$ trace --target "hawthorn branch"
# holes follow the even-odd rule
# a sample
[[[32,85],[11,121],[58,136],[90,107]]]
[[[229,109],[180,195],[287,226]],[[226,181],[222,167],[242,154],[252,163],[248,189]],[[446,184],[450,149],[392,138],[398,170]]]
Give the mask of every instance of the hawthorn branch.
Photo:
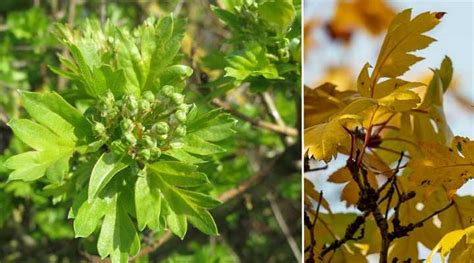
[[[309,229],[310,235],[310,240],[311,244],[309,247],[309,259],[313,261],[314,255],[314,248],[316,245],[316,241],[314,236],[315,226],[318,218],[323,195],[323,191],[321,191],[319,197],[318,203],[314,217],[313,221],[312,223],[310,219],[306,212],[304,213],[305,217],[305,226]]]
[[[234,109],[233,109],[231,105],[219,99],[216,98],[212,100],[213,105],[220,107],[229,113],[240,119],[250,123],[254,126],[272,131],[273,132],[284,135],[294,137],[298,136],[298,132],[297,129],[290,127],[277,125],[263,120],[257,119],[252,118]]]
[[[284,218],[280,208],[276,202],[275,199],[274,195],[272,193],[268,193],[267,198],[270,204],[272,211],[279,226],[285,236],[290,247],[297,261],[297,262],[301,262],[301,255],[300,250],[295,240],[291,234],[289,227]]]
[[[352,223],[348,225],[345,231],[344,237],[341,239],[337,239],[334,241],[328,246],[324,248],[323,249],[319,257],[321,261],[325,255],[331,251],[334,251],[343,245],[347,242],[353,240],[359,240],[363,238],[365,234],[365,230],[364,226],[366,218],[366,217],[370,215],[370,211],[367,211],[362,214],[358,215]],[[357,236],[355,236],[359,230],[360,228],[360,234]]]

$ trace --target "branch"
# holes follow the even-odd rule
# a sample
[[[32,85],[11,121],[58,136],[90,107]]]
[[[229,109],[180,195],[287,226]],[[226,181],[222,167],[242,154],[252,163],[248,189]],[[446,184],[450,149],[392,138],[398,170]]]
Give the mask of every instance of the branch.
[[[73,0],[69,1],[68,15],[67,20],[68,25],[71,29],[74,28],[74,22],[76,14],[76,6],[77,2],[76,0]],[[64,90],[67,82],[67,79],[61,76],[58,79],[58,90],[60,91]],[[70,58],[69,51],[68,53],[67,48],[64,48],[62,52],[62,56],[68,59]],[[60,68],[65,71],[65,68],[64,64],[61,64]]]
[[[297,129],[290,127],[277,125],[263,120],[258,119],[254,119],[234,109],[233,109],[231,105],[216,98],[211,101],[214,105],[222,108],[226,111],[238,118],[250,123],[254,126],[272,131],[283,135],[295,137],[299,135]]]
[[[330,251],[334,251],[350,240],[359,240],[363,238],[365,233],[363,225],[365,224],[365,221],[366,217],[371,213],[368,211],[366,211],[362,214],[357,216],[353,222],[347,226],[344,237],[341,239],[337,239],[334,241],[328,246],[323,249],[319,257],[322,260],[325,255]],[[359,229],[361,229],[360,234],[359,236],[355,237],[355,235]]]
[[[318,203],[314,217],[313,222],[311,222],[309,217],[305,212],[305,225],[308,229],[310,233],[310,240],[311,244],[309,248],[310,255],[309,256],[309,261],[313,260],[314,256],[314,248],[316,245],[316,241],[314,235],[314,229],[318,218],[323,195],[323,191],[321,191],[319,197]]]
[[[268,193],[267,198],[270,203],[271,208],[277,222],[280,228],[285,236],[290,247],[297,261],[297,262],[301,262],[302,259],[300,250],[295,240],[292,235],[290,230],[277,203],[276,203],[274,195],[272,193]]]

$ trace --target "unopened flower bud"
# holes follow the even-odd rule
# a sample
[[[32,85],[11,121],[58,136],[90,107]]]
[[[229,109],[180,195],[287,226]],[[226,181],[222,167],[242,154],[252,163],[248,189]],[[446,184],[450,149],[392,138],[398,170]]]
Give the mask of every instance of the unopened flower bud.
[[[130,145],[135,146],[137,142],[137,140],[133,133],[129,132],[128,132],[124,133],[125,140],[130,144]]]
[[[103,98],[105,104],[108,108],[112,108],[113,107],[115,103],[115,99],[113,94],[110,90],[106,92]]]
[[[187,117],[187,112],[183,110],[179,110],[175,112],[175,117],[180,123],[184,123],[186,121]]]
[[[175,131],[175,134],[180,137],[184,137],[186,134],[186,126],[182,125],[181,125],[177,127]]]
[[[159,140],[163,141],[167,139],[168,138],[168,134],[161,134],[163,135],[159,135],[158,138]]]
[[[152,155],[150,149],[143,149],[138,152],[138,155],[141,159],[148,160],[150,159]]]
[[[139,105],[140,110],[144,112],[147,112],[151,110],[151,105],[149,101],[147,100],[142,100],[144,99],[140,100]]]
[[[137,114],[138,110],[138,104],[137,100],[134,95],[130,95],[126,97],[125,102],[125,106],[128,111],[129,114],[132,115],[132,116]]]
[[[149,90],[147,91],[145,91],[142,96],[144,96],[142,97],[150,103],[150,104],[154,103],[155,99],[155,95]]]
[[[100,122],[96,122],[94,125],[94,130],[97,134],[101,135],[105,135],[106,134],[106,130],[105,126],[101,123]]]
[[[151,149],[152,159],[156,159],[160,157],[161,155],[161,149],[158,147],[154,147]]]
[[[173,87],[169,85],[166,85],[162,87],[161,91],[163,95],[167,97],[171,97],[173,95],[174,89]]]
[[[156,141],[154,139],[147,135],[144,135],[142,138],[143,143],[147,148],[151,148],[156,146]]]
[[[173,93],[170,98],[171,98],[171,99],[176,105],[180,105],[183,104],[184,100],[184,95],[183,95],[179,93]]]
[[[160,135],[168,133],[169,129],[169,125],[165,122],[159,122],[155,124],[154,124],[151,129],[154,134]]]
[[[122,120],[121,119],[120,125],[121,127],[123,132],[130,131],[132,131],[134,127],[134,125],[133,121],[127,118]]]

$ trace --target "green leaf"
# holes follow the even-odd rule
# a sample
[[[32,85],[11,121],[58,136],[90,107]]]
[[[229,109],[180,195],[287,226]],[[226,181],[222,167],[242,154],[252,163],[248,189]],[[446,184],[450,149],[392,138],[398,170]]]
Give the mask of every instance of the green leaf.
[[[196,164],[203,163],[207,162],[203,160],[192,155],[181,149],[170,149],[163,153],[166,155],[176,159],[180,161],[186,162],[190,164]]]
[[[156,229],[160,226],[159,221],[161,210],[161,204],[162,200],[160,194],[155,192],[151,188],[148,180],[148,176],[138,176],[135,186],[135,200],[136,216],[139,230],[143,230],[147,225],[152,229]]]
[[[140,248],[140,240],[133,223],[130,218],[120,205],[119,201],[115,200],[106,211],[98,240],[97,247],[100,256],[104,258],[111,254],[112,262],[128,262],[128,255],[136,255]],[[113,198],[117,199],[117,197]]]
[[[9,176],[9,180],[23,180],[28,181],[35,180],[42,177],[50,167],[51,168],[48,173],[56,176],[52,176],[53,181],[62,179],[68,165],[68,161],[74,151],[74,142],[65,138],[60,137],[45,127],[32,121],[24,119],[10,121],[9,125],[12,129],[18,138],[37,151],[32,151],[16,155],[9,158],[5,163],[5,167],[14,170]]]
[[[233,77],[238,81],[243,81],[250,77],[262,76],[268,79],[281,79],[276,68],[274,64],[271,64],[266,56],[266,51],[257,42],[253,42],[248,44],[247,50],[237,52],[233,55],[226,58],[229,66],[225,68],[226,73],[225,76]]]
[[[188,152],[193,154],[204,155],[211,155],[222,152],[225,150],[223,148],[215,144],[210,143],[197,136],[193,134],[189,134],[191,135],[186,136],[184,140],[185,145],[180,149],[182,149]]]
[[[91,125],[81,113],[67,102],[57,93],[47,93],[27,92],[25,91],[21,93],[24,102],[24,106],[30,115],[30,116],[43,125],[49,128],[59,136],[74,140],[75,138],[69,134],[69,129],[74,129],[74,136],[87,142],[92,136],[92,130]]]
[[[91,176],[89,183],[88,194],[88,200],[90,201],[98,195],[99,193],[116,174],[124,169],[129,165],[124,156],[117,156],[111,152],[109,153],[103,153],[102,155],[96,163],[92,171]]]
[[[215,142],[223,140],[234,134],[235,132],[232,128],[236,125],[236,120],[232,118],[227,114],[221,114],[207,121],[202,121],[198,120],[194,122],[190,125],[188,125],[188,134],[193,134],[198,137],[206,141]]]
[[[212,217],[206,209],[202,205],[204,204],[209,205],[209,199],[201,198],[189,193],[191,192],[172,185],[165,180],[166,175],[159,173],[157,173],[153,166],[147,166],[149,172],[155,176],[152,177],[157,188],[161,189],[164,197],[169,205],[169,207],[176,215],[184,215],[201,231],[207,234],[212,235],[217,234],[217,228]]]
[[[278,32],[283,32],[287,30],[292,24],[296,14],[296,12],[292,2],[292,0],[269,0],[259,5],[258,9],[258,13],[261,17],[265,21]]]
[[[160,161],[150,165],[149,168],[153,170],[154,173],[163,175],[163,179],[169,184],[181,187],[190,187],[197,186],[208,183],[209,181],[207,177],[204,173],[196,172],[197,166],[192,165],[181,162],[173,161]]]
[[[167,215],[166,219],[168,226],[172,232],[176,235],[181,239],[184,239],[184,237],[187,231],[187,223],[186,216],[182,215],[178,215],[171,211],[170,210],[170,214]]]
[[[74,231],[76,237],[87,237],[91,235],[95,230],[100,222],[100,219],[104,216],[107,209],[107,202],[100,198],[95,198],[90,201],[86,201],[82,203],[75,217],[74,222]]]
[[[29,146],[36,150],[53,150],[57,146],[70,148],[74,147],[74,142],[62,138],[55,134],[50,130],[43,126],[30,120],[26,119],[19,119],[17,120],[11,120],[8,124],[12,129],[15,134],[18,138]]]

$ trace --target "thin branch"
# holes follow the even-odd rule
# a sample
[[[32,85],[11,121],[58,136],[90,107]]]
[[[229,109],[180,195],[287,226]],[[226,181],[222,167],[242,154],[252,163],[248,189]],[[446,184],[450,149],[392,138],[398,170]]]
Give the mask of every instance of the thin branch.
[[[74,28],[74,22],[76,14],[76,8],[77,0],[70,0],[69,3],[68,14],[67,21],[68,25],[71,29]],[[64,90],[67,83],[67,79],[61,76],[58,79],[58,90],[60,91]],[[70,59],[70,57],[69,53],[66,48],[64,48],[61,55],[66,59]],[[61,68],[63,71],[66,67],[62,64],[61,63]]]
[[[257,119],[254,119],[234,109],[233,109],[231,105],[219,99],[215,98],[212,102],[214,105],[222,108],[236,117],[250,123],[254,126],[272,131],[281,134],[294,137],[298,136],[298,132],[295,128],[277,125],[272,123]]]
[[[100,0],[100,22],[102,27],[103,27],[106,21],[107,9],[106,7],[107,5],[107,0]]]
[[[290,247],[297,261],[297,262],[301,262],[302,259],[300,250],[295,240],[292,235],[290,230],[277,203],[276,203],[274,195],[272,193],[268,193],[267,198],[270,203],[271,208],[277,222],[280,228],[285,236]]]
[[[358,215],[352,223],[347,226],[344,237],[341,239],[337,239],[330,244],[330,245],[326,247],[321,251],[320,257],[321,261],[325,255],[331,251],[335,250],[334,251],[343,245],[347,242],[351,240],[359,240],[363,238],[365,233],[363,225],[365,224],[365,220],[368,215],[369,217],[370,211],[366,211],[362,214]],[[359,229],[361,229],[360,234],[359,236],[355,236]]]

